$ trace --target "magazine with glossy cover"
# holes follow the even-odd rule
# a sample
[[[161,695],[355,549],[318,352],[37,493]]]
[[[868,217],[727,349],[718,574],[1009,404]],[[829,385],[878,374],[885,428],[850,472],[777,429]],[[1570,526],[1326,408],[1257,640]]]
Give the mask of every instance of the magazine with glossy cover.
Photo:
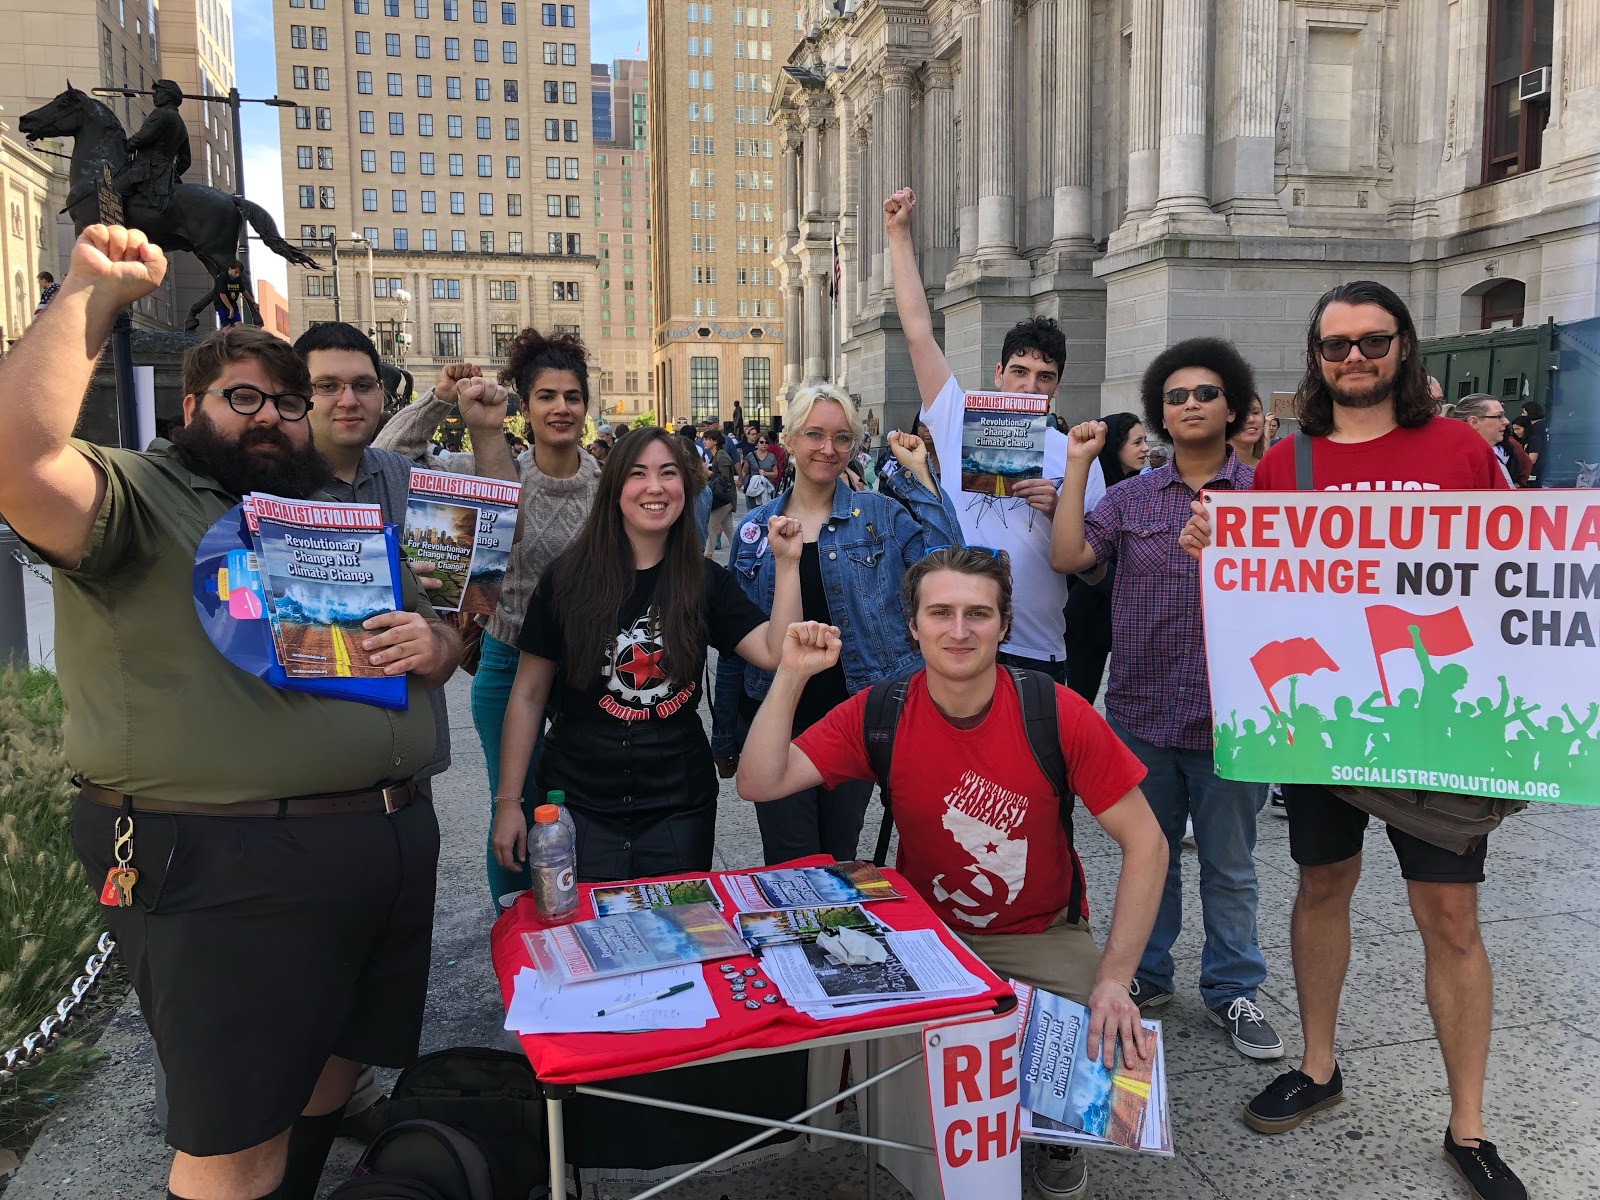
[[[408,505],[402,544],[408,559],[434,564],[434,577],[445,584],[428,597],[436,611],[462,611],[483,616],[493,612],[498,600],[514,536],[521,486],[518,482],[467,475],[413,469],[410,475]]]
[[[1112,1068],[1106,1069],[1101,1056],[1087,1046],[1091,1014],[1085,1006],[1043,990],[1014,983],[1019,1003],[1019,1041],[1018,1064],[1022,1108],[1030,1115],[1029,1130],[1043,1137],[1061,1133],[1059,1140],[1106,1145],[1161,1154],[1171,1154],[1170,1129],[1166,1123],[1164,1057],[1159,1023],[1147,1020],[1143,1024],[1156,1035],[1155,1052],[1147,1064],[1128,1064],[1118,1047]]]
[[[597,916],[606,916],[620,913],[639,912],[671,906],[700,903],[711,904],[720,911],[723,907],[711,884],[709,876],[687,879],[595,887],[590,895]]]
[[[524,933],[524,944],[541,974],[568,983],[746,954],[746,946],[711,904],[672,905],[641,912],[627,912]]]
[[[792,868],[727,875],[725,881],[741,911],[752,911],[856,904],[897,898],[901,895],[872,863],[859,861],[804,868]]]
[[[961,491],[992,497],[1010,497],[1017,482],[1043,478],[1049,399],[1041,395],[982,392],[966,393],[963,418],[961,452]]]
[[[400,608],[400,591],[379,506],[294,500],[254,493],[245,499],[244,513],[257,549],[258,569],[281,666],[291,678],[384,678],[383,665],[374,663],[362,643],[371,635],[363,626],[368,618]]]
[[[874,932],[880,927],[860,905],[851,905],[740,912],[735,919],[744,942],[753,949],[774,945],[814,942],[819,934],[849,928]]]

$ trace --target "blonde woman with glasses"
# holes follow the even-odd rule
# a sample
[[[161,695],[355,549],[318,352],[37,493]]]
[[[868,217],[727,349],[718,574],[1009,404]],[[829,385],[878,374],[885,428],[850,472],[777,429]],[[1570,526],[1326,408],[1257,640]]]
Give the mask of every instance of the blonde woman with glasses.
[[[844,477],[862,443],[862,422],[849,396],[831,384],[802,389],[789,404],[784,439],[794,470],[793,483],[771,500],[753,509],[735,531],[729,567],[746,595],[764,611],[771,611],[777,567],[764,535],[768,519],[779,514],[800,521],[805,534],[800,568],[803,617],[839,627],[843,643],[839,663],[809,680],[797,708],[794,731],[797,735],[849,696],[881,680],[912,672],[923,665],[911,639],[900,591],[903,571],[934,547],[964,544],[954,508],[928,467],[926,443],[913,435],[894,432],[887,439],[899,467],[886,481],[886,493],[853,491]],[[854,860],[872,785],[853,781],[834,789],[818,787],[757,807],[767,864],[825,851],[841,861]],[[728,655],[719,662],[712,743],[723,778],[733,777],[744,731],[771,685],[774,674]]]

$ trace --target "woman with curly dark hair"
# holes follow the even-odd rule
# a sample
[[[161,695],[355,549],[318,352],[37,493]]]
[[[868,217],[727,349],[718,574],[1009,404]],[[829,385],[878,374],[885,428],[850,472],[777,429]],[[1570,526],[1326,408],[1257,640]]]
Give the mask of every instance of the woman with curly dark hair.
[[[594,502],[601,466],[580,446],[590,398],[588,352],[577,335],[548,335],[527,327],[513,341],[499,379],[519,394],[532,450],[519,460],[521,536],[513,547],[495,613],[478,621],[483,627],[480,662],[471,687],[473,718],[487,764],[490,797],[500,795],[499,778],[501,730],[518,660],[516,643],[532,593],[548,566],[576,538]],[[474,474],[477,462],[471,452],[432,453],[428,439],[453,406],[457,369],[446,368],[439,385],[392,418],[377,443],[410,457],[428,469]],[[499,864],[486,840],[486,860],[491,900],[529,887],[526,868],[512,872]],[[520,802],[529,819],[538,802],[530,764]]]

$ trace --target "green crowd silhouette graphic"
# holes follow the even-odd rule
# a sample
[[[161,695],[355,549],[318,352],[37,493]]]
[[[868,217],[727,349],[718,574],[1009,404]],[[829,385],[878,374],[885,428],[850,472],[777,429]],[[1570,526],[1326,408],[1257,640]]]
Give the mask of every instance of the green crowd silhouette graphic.
[[[1281,709],[1262,704],[1259,718],[1232,711],[1214,726],[1217,769],[1227,778],[1280,782],[1327,782],[1336,768],[1365,766],[1447,771],[1468,777],[1559,783],[1562,798],[1600,801],[1600,780],[1597,776],[1600,703],[1591,703],[1582,715],[1563,703],[1558,714],[1542,712],[1542,706],[1513,695],[1506,676],[1499,676],[1497,694],[1468,700],[1470,673],[1458,663],[1435,668],[1416,627],[1412,626],[1411,641],[1422,675],[1422,687],[1402,689],[1391,706],[1377,690],[1358,703],[1348,695],[1335,698],[1331,716],[1297,697],[1299,674],[1289,675],[1288,704]]]

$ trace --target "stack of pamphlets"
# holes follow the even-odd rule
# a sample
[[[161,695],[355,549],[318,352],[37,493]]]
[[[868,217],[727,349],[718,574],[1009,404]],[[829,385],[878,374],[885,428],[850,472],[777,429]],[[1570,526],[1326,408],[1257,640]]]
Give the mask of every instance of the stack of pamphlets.
[[[433,576],[444,586],[430,593],[429,600],[436,611],[486,615],[495,611],[513,541],[521,487],[520,483],[482,477],[413,469],[410,476],[408,505],[402,545],[408,560],[434,564]]]
[[[872,863],[858,861],[803,868],[794,868],[727,875],[725,882],[739,910],[748,912],[779,909],[847,905],[902,897]]]
[[[1037,1140],[1103,1148],[1118,1148],[1171,1157],[1174,1152],[1167,1103],[1164,1049],[1159,1021],[1143,1020],[1144,1027],[1156,1035],[1152,1061],[1138,1069],[1125,1062],[1119,1045],[1113,1069],[1105,1069],[1102,1057],[1086,1045],[1091,1014],[1087,1008],[1070,1000],[1012,980],[1017,998],[1020,1036],[1018,1059],[1023,1134]]]
[[[720,912],[723,906],[711,884],[709,877],[595,887],[590,894],[597,917],[630,912],[640,912],[672,906],[701,903],[714,905]]]
[[[870,933],[886,953],[885,961],[855,965],[843,964],[813,940],[768,946],[764,953],[764,967],[769,977],[788,1002],[798,1010],[818,1020],[852,1015],[912,1002],[980,994],[986,989],[983,982],[966,969],[933,930],[894,931],[885,929]]]
[[[754,952],[771,946],[815,941],[820,933],[837,931],[842,928],[876,931],[884,928],[859,905],[742,912],[736,915],[736,923],[741,937]]]
[[[678,966],[746,954],[745,944],[711,904],[697,903],[615,914],[523,934],[524,943],[536,967],[544,978],[562,985],[670,966]]]
[[[527,967],[516,976],[504,1028],[518,1034],[542,1034],[592,1032],[637,1032],[646,1030],[702,1028],[717,1015],[715,1001],[698,965],[653,970],[562,985]]]

